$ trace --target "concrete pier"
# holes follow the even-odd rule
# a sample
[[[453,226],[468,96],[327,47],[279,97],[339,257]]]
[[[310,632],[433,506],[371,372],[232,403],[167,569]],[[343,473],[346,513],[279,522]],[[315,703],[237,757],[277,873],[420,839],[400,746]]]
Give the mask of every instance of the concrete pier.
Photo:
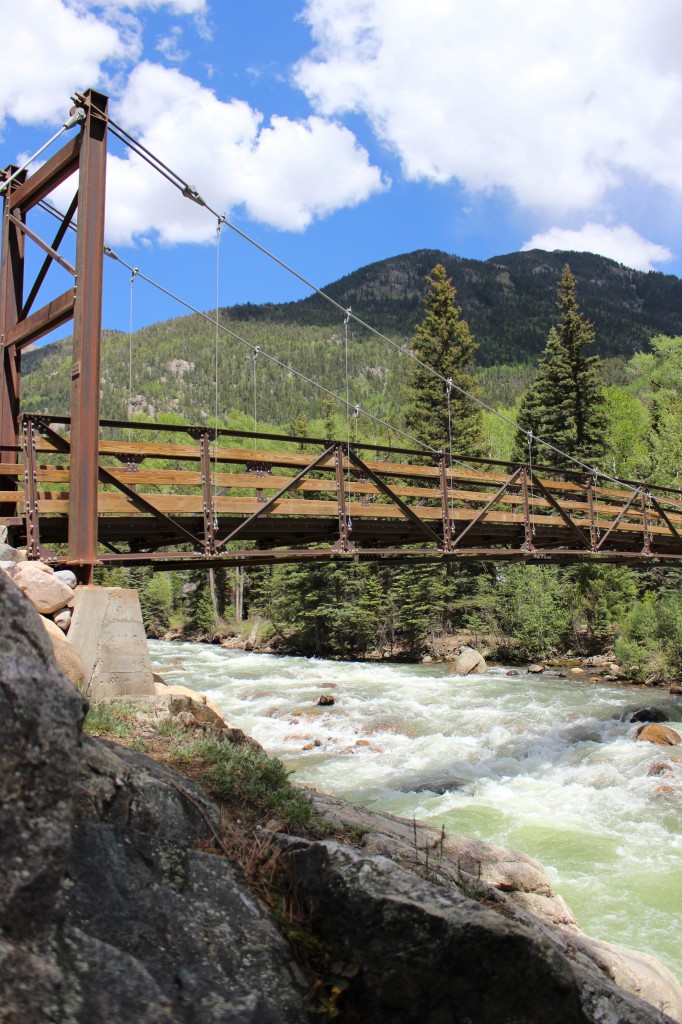
[[[91,586],[80,586],[74,593],[74,610],[68,637],[80,656],[85,670],[84,693],[95,700],[130,694],[155,694],[155,688],[137,590]]]

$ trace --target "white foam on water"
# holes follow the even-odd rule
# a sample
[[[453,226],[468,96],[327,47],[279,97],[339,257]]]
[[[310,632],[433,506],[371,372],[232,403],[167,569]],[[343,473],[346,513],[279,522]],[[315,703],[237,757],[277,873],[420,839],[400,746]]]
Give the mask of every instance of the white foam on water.
[[[353,800],[526,852],[540,861],[588,934],[654,953],[682,977],[682,953],[678,937],[682,898],[682,843],[679,832],[682,803],[682,764],[674,765],[675,780],[648,774],[649,767],[682,752],[634,741],[635,726],[621,719],[627,709],[654,704],[667,710],[673,726],[682,718],[679,701],[664,692],[640,691],[546,675],[507,676],[502,668],[481,676],[456,677],[444,666],[358,663],[266,656],[201,645],[154,642],[150,646],[155,667],[169,683],[178,682],[208,694],[235,723],[286,762],[296,778]],[[316,706],[322,693],[335,697],[333,708]],[[677,788],[673,795],[658,791],[665,783]]]

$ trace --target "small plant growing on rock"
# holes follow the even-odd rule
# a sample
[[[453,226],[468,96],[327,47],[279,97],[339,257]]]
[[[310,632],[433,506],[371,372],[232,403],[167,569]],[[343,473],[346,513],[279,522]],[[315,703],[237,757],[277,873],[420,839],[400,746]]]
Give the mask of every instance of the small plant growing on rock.
[[[132,731],[137,709],[133,703],[119,699],[115,701],[91,701],[83,727],[84,732],[94,736],[104,736],[123,737],[129,735]]]
[[[173,751],[172,760],[185,769],[191,766],[191,773],[213,798],[245,805],[257,810],[264,819],[275,818],[279,830],[300,831],[321,835],[325,828],[316,813],[309,797],[291,784],[289,773],[280,760],[248,748],[240,748],[216,739],[203,739],[176,746]]]

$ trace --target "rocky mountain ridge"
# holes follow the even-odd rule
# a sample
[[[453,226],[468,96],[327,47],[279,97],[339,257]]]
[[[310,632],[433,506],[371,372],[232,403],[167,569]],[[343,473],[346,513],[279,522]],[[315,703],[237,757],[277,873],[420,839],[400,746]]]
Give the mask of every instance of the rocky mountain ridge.
[[[496,256],[484,261],[458,257],[439,250],[422,249],[369,264],[326,286],[323,290],[344,307],[350,306],[360,318],[385,333],[409,337],[422,316],[426,276],[437,263],[442,263],[457,289],[457,301],[479,344],[477,361],[480,366],[528,361],[542,353],[555,312],[556,287],[565,263],[569,263],[576,278],[580,305],[596,327],[598,353],[603,356],[631,356],[655,333],[678,334],[682,329],[682,281],[673,275],[634,270],[605,257],[582,252],[532,250]],[[339,312],[317,294],[296,302],[258,305],[237,305],[225,310],[227,316],[236,320],[259,320],[331,326],[339,323]]]

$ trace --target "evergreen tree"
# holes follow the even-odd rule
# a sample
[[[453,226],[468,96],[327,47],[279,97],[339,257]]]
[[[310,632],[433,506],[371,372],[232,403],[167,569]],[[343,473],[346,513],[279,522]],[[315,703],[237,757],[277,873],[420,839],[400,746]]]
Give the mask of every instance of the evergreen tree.
[[[595,341],[593,325],[581,315],[576,298],[576,283],[570,267],[565,264],[559,286],[557,307],[560,313],[558,321],[551,329],[536,379],[521,400],[517,421],[522,428],[550,442],[568,455],[593,465],[604,455],[606,426],[605,397],[599,357],[584,355],[583,348]],[[550,456],[542,448],[543,460],[563,468],[575,468],[574,462],[553,452]],[[527,439],[519,434],[513,456],[520,461],[526,461],[529,455]],[[538,458],[536,446],[532,454]]]
[[[325,403],[325,413],[323,425],[323,436],[330,441],[338,439],[339,432],[337,428],[335,412],[335,402],[333,398],[329,398]]]
[[[288,426],[288,430],[291,436],[306,437],[310,436],[310,426],[308,417],[305,412],[301,410],[292,419]],[[303,442],[299,442],[298,448],[302,452],[306,451],[309,447]]]
[[[188,583],[186,591],[187,601],[187,617],[190,625],[209,633],[214,632],[216,625],[216,618],[214,604],[209,586],[207,571],[199,569],[188,572]]]
[[[407,644],[411,655],[416,656],[420,653],[423,642],[430,639],[433,653],[435,635],[442,631],[445,599],[444,571],[442,567],[405,565],[398,566],[394,573],[393,586],[397,596],[394,613],[395,627],[396,632]]]
[[[453,385],[450,394],[452,449],[455,454],[476,455],[482,453],[482,411],[480,406],[461,392],[479,396],[473,373],[473,357],[477,347],[466,321],[461,318],[461,308],[455,305],[456,291],[443,266],[438,263],[427,277],[430,286],[424,301],[425,310],[422,322],[416,329],[412,342],[412,351],[422,363],[435,370]],[[449,434],[445,383],[415,362],[411,369],[409,382],[410,406],[406,418],[407,427],[419,439],[442,451],[449,451]]]
[[[155,572],[147,583],[140,595],[145,628],[148,636],[162,636],[168,628],[173,610],[173,589],[172,580],[167,572]]]

